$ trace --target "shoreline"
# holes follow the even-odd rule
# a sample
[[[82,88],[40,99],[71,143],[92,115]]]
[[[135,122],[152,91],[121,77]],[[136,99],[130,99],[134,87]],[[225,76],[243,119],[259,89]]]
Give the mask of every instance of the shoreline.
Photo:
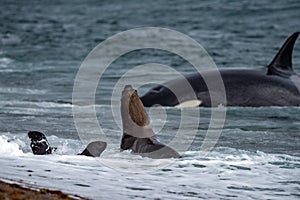
[[[40,188],[32,186],[27,187],[20,184],[17,183],[19,182],[10,183],[0,180],[0,199],[7,200],[13,199],[16,200],[25,200],[23,199],[30,200],[40,199],[47,200],[63,200],[61,199],[68,200],[87,200],[87,198],[84,198],[77,195],[72,195],[64,193],[58,190],[52,190],[45,188]]]

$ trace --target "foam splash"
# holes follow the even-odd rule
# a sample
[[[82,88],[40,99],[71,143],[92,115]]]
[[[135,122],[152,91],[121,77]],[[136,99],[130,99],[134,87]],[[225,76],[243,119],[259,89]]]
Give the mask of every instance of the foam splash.
[[[0,155],[3,156],[18,156],[23,155],[23,151],[20,149],[18,144],[12,141],[9,141],[7,137],[5,136],[0,136]]]

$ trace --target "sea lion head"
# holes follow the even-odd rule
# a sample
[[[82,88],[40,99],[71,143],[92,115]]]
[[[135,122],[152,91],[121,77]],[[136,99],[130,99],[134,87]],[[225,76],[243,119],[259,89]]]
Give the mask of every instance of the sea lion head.
[[[122,90],[122,105],[123,109],[121,108],[122,111],[129,111],[126,113],[121,113],[124,114],[129,114],[130,119],[137,125],[141,127],[148,125],[149,125],[149,118],[144,106],[141,101],[138,95],[136,90],[133,89],[131,85],[126,85],[124,88],[123,92]]]

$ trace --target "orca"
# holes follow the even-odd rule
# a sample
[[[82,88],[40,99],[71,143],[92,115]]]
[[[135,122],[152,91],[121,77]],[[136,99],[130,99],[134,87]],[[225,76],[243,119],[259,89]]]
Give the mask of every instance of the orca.
[[[140,98],[144,106],[149,107],[155,105],[167,106],[188,107],[202,106],[205,107],[215,107],[220,105],[227,106],[259,107],[266,106],[300,106],[300,94],[299,90],[300,86],[299,76],[294,72],[292,64],[292,54],[295,42],[300,32],[296,32],[288,38],[272,61],[267,67],[267,70],[245,69],[230,69],[212,70],[201,73],[196,73],[188,75],[183,78],[174,79],[152,88]],[[216,84],[209,90],[204,80],[216,80],[220,75],[224,84],[224,89]],[[190,85],[192,90],[186,90],[182,87],[187,80]],[[175,96],[173,91],[179,89]],[[213,94],[214,100],[211,99],[211,94]]]
[[[38,155],[44,155],[51,154],[58,148],[51,147],[46,137],[43,133],[36,131],[30,131],[28,132],[28,136],[31,140],[31,142],[30,146],[32,150],[33,154]],[[105,149],[107,145],[107,143],[102,141],[95,141],[90,143],[89,143],[82,153],[78,154],[79,155],[83,155],[91,157],[99,157],[100,155]]]
[[[133,89],[131,85],[126,85],[122,93],[121,102],[121,113],[122,117],[123,133],[120,146],[121,151],[130,150],[133,154],[137,154],[143,157],[147,157],[155,159],[172,158],[181,158],[180,154],[170,147],[160,142],[151,127],[148,115],[138,95],[136,90]]]

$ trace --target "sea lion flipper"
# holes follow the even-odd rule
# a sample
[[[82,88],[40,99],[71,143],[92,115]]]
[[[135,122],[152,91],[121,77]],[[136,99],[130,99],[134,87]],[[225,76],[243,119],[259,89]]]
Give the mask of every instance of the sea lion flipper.
[[[121,151],[130,149],[133,145],[136,139],[137,138],[130,135],[125,132],[124,131],[121,139],[120,147]]]
[[[95,141],[90,143],[89,143],[85,149],[84,149],[82,153],[78,154],[79,155],[83,155],[93,157],[99,157],[101,154],[106,148],[107,147],[107,143],[102,141]]]
[[[30,146],[32,150],[33,154],[38,155],[40,155],[51,154],[53,149],[54,150],[57,148],[52,148],[49,143],[46,137],[43,133],[36,131],[30,131],[29,133],[28,131],[28,136],[31,140],[31,142]]]

